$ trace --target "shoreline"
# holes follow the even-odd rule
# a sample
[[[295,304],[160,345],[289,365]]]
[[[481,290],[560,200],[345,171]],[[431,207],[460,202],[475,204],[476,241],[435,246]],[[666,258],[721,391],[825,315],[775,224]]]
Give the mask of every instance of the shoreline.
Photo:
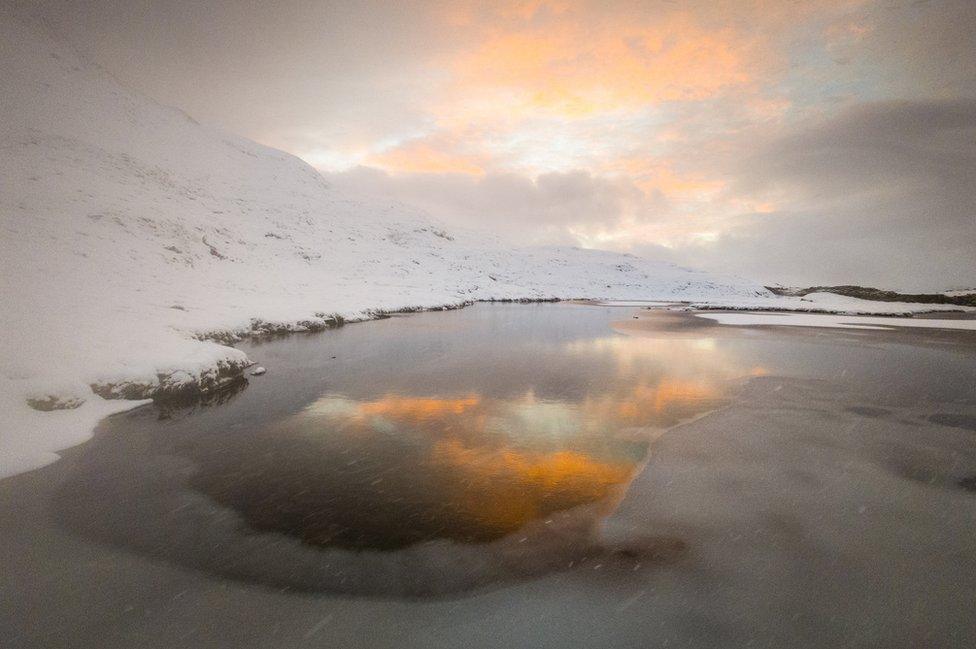
[[[192,371],[177,366],[167,371],[156,370],[155,382],[142,377],[87,383],[88,394],[80,390],[34,389],[37,382],[14,388],[15,380],[0,378],[0,403],[9,414],[6,434],[0,441],[0,480],[56,462],[60,458],[58,452],[87,441],[100,421],[107,416],[137,408],[152,400],[185,400],[218,393],[243,379],[247,369],[255,363],[234,345],[242,341],[299,333],[316,333],[353,324],[408,314],[455,310],[481,303],[524,304],[563,303],[610,307],[640,308],[643,303],[642,311],[666,311],[678,306],[681,312],[704,311],[806,313],[845,315],[849,312],[816,308],[790,308],[792,304],[755,308],[752,304],[739,306],[727,304],[668,300],[612,300],[580,298],[525,297],[478,299],[424,306],[407,306],[396,309],[366,309],[348,317],[338,313],[316,312],[312,318],[288,321],[273,321],[251,317],[249,328],[233,327],[186,333],[187,340],[213,345],[211,358]],[[936,314],[971,314],[973,309],[926,309],[912,312],[908,317]],[[901,313],[869,313],[859,315],[894,319],[907,316]]]
[[[457,310],[479,303],[513,303],[524,304],[566,302],[572,301],[551,297],[471,299],[427,306],[408,306],[397,309],[365,309],[349,317],[336,313],[317,312],[312,318],[287,321],[273,321],[252,317],[249,328],[231,327],[186,333],[185,340],[213,345],[223,353],[193,372],[178,367],[167,372],[155,370],[156,382],[148,382],[140,377],[110,381],[86,383],[87,394],[74,385],[66,389],[35,389],[33,381],[19,389],[8,389],[16,381],[0,376],[0,405],[8,414],[8,426],[0,440],[0,480],[38,469],[58,461],[60,452],[88,441],[101,420],[109,416],[129,411],[157,400],[191,400],[219,393],[241,381],[254,362],[233,345],[247,340],[266,339],[292,334],[317,333],[347,325],[373,321],[408,314]]]

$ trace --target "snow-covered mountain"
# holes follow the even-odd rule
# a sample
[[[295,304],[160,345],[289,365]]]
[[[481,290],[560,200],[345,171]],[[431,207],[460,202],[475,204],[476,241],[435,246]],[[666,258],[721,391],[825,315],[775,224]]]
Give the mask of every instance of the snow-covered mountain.
[[[744,298],[768,295],[760,285],[614,253],[566,248],[507,250],[489,234],[447,230],[421,212],[403,204],[358,202],[341,196],[310,166],[290,155],[195,122],[190,116],[129,90],[29,19],[0,12],[0,257],[2,264],[0,403],[9,418],[0,434],[0,475],[51,460],[51,451],[84,437],[94,420],[121,405],[95,397],[89,386],[148,394],[157,386],[206,381],[247,361],[240,351],[200,338],[205,334],[249,331],[256,321],[298,328],[320,324],[335,312],[349,319],[365,317],[370,310],[457,304],[473,300],[525,298],[684,299]],[[76,395],[79,409],[41,414],[25,406],[27,396],[43,400],[48,396]]]

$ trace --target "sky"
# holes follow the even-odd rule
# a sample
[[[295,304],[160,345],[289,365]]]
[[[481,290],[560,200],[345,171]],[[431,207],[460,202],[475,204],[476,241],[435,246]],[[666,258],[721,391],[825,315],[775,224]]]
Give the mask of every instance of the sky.
[[[398,2],[63,0],[34,0],[31,5],[50,27],[124,83],[206,122],[297,155],[316,167],[340,190],[419,204],[448,226],[486,228],[518,244],[565,244],[616,250],[791,286],[850,283],[917,291],[976,287],[976,3],[971,0],[739,0],[618,2],[574,0]]]

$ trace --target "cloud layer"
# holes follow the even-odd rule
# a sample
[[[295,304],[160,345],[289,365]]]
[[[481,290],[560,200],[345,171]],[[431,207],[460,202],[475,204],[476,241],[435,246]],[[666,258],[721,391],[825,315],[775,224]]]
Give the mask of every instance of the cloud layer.
[[[516,242],[565,243],[624,250],[744,273],[766,282],[815,283],[851,282],[920,289],[976,284],[974,253],[973,100],[976,96],[976,4],[967,0],[816,0],[800,3],[784,0],[594,1],[570,0],[326,3],[292,0],[275,3],[128,0],[18,0],[123,81],[203,119],[297,154],[327,173],[337,186],[418,203],[449,224],[487,226]]]
[[[936,290],[950,286],[972,286],[976,269],[976,101],[970,100],[884,102],[853,107],[835,118],[775,140],[747,160],[738,177],[735,190],[789,197],[789,208],[765,214],[743,216],[712,246],[688,252],[715,266],[733,266],[758,278],[775,272],[780,281],[795,283],[864,283],[918,290]]]

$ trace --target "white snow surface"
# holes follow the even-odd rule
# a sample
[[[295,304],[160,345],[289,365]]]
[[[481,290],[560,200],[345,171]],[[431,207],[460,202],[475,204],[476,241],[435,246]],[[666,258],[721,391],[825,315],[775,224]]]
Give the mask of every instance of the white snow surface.
[[[699,308],[725,308],[747,310],[805,311],[828,313],[874,315],[908,315],[932,312],[975,312],[975,308],[945,304],[872,301],[825,292],[817,292],[801,297],[791,296],[727,297],[718,297],[702,301],[693,301],[691,306]]]
[[[214,334],[242,335],[266,327],[300,330],[322,324],[331,313],[353,320],[371,317],[376,310],[435,307],[488,299],[575,298],[771,304],[780,301],[758,284],[616,253],[570,248],[511,249],[484,232],[450,231],[418,210],[399,203],[356,201],[337,193],[312,167],[290,155],[201,124],[185,114],[129,90],[29,19],[0,7],[0,326],[0,399],[5,417],[0,433],[0,477],[40,466],[56,458],[56,451],[85,440],[100,417],[141,402],[105,400],[93,393],[145,397],[161,387],[204,384],[251,363],[242,351],[208,340]],[[27,406],[27,399],[70,398],[81,407],[46,413]]]
[[[812,313],[795,313],[701,312],[694,315],[716,321],[723,325],[746,326],[760,325],[773,326],[792,326],[888,330],[901,327],[912,328],[929,328],[967,330],[976,331],[976,319],[948,319],[860,316]]]

